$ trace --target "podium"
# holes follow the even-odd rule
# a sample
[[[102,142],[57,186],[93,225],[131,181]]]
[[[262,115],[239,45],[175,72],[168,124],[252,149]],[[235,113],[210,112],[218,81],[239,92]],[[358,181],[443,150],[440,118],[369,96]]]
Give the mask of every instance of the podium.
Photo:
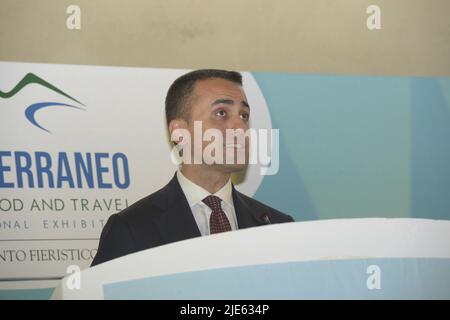
[[[450,220],[364,218],[357,219],[322,220],[269,225],[191,239],[169,244],[128,255],[67,276],[59,284],[51,298],[56,299],[216,299],[220,300],[237,299],[450,299]]]

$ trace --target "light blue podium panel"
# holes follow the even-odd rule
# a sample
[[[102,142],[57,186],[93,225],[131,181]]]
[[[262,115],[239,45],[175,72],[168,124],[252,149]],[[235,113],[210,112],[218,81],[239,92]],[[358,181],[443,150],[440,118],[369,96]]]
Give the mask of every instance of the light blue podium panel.
[[[347,219],[289,223],[241,230],[182,241],[128,255],[69,276],[62,280],[53,295],[53,299],[450,299],[450,221],[418,219],[375,219]]]

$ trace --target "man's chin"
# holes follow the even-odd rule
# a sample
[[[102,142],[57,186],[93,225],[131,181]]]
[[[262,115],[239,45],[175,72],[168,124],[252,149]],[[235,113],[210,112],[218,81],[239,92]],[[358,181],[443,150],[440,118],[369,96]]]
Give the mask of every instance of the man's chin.
[[[247,164],[222,164],[218,165],[218,164],[213,165],[213,166],[222,172],[227,173],[235,173],[240,172],[245,170],[247,166]]]

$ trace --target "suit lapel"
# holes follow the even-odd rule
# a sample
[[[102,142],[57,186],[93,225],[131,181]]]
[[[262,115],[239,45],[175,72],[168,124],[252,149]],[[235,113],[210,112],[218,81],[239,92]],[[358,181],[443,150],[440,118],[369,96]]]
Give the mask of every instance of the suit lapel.
[[[163,239],[167,243],[174,242],[201,236],[200,232],[193,215],[191,209],[175,175],[166,187],[167,195],[166,211],[155,221],[158,229]]]
[[[240,229],[252,227],[259,226],[264,224],[259,217],[258,214],[262,215],[262,212],[258,213],[258,209],[254,207],[245,199],[243,195],[236,190],[233,185],[232,196],[233,194],[233,202],[236,214],[238,225],[238,229]]]
[[[178,181],[175,175],[165,188],[165,197],[167,202],[164,204],[165,212],[159,217],[155,219],[155,223],[160,234],[165,243],[169,243],[202,236],[201,235],[193,215],[190,207]],[[261,217],[265,212],[260,212],[263,208],[256,207],[246,200],[244,195],[238,192],[233,186],[232,192],[233,202],[237,219],[238,229],[241,229],[263,225]]]

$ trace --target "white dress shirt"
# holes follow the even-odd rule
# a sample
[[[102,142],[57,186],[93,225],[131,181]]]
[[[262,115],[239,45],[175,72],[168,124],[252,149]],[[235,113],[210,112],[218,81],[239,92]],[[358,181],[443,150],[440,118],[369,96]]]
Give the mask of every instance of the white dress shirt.
[[[211,194],[208,191],[194,183],[187,178],[178,169],[177,174],[177,179],[186,197],[196,222],[202,236],[210,234],[210,226],[209,222],[212,211],[202,200]],[[232,230],[237,230],[237,220],[232,197],[232,190],[231,179],[229,179],[227,183],[218,191],[213,195],[218,197],[222,200],[221,203],[222,208],[228,219]]]

